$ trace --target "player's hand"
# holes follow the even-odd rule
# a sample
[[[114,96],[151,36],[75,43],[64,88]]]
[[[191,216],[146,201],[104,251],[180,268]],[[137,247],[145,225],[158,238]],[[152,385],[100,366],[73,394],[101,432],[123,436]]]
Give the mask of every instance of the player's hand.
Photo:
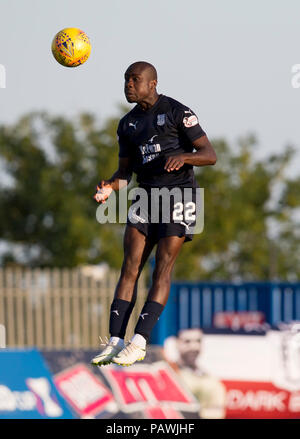
[[[177,155],[168,157],[164,167],[164,169],[168,171],[169,172],[171,171],[180,169],[184,164],[185,163],[184,158],[184,154],[179,154]]]
[[[113,190],[111,186],[111,184],[104,180],[102,180],[97,186],[97,191],[93,198],[99,203],[105,203],[107,199]]]

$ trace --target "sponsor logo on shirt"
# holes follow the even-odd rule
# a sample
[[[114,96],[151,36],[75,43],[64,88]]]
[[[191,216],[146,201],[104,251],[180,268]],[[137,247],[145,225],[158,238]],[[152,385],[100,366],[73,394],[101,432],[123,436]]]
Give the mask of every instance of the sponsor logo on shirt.
[[[157,135],[153,135],[145,144],[140,145],[139,148],[142,154],[143,164],[144,164],[151,161],[157,157],[158,157],[160,152],[161,152],[161,147],[159,143],[152,143],[154,142],[154,138],[158,136]]]
[[[198,119],[196,115],[191,115],[191,116],[183,118],[183,123],[186,128],[189,128],[198,124]]]

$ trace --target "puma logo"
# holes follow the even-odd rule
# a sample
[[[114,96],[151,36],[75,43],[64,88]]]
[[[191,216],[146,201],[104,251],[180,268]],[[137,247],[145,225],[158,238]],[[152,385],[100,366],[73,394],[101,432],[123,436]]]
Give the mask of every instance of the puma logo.
[[[137,120],[135,123],[130,122],[129,124],[129,128],[130,126],[134,127],[135,131],[136,130],[136,126],[138,122]]]
[[[118,310],[114,310],[110,312],[115,313],[116,313],[117,316],[119,316],[119,314]]]
[[[179,223],[185,226],[188,231],[189,229],[189,227],[191,223],[187,224],[184,222],[182,221]]]
[[[144,316],[149,315],[148,313],[142,313],[144,314],[140,314],[140,316],[144,321]]]
[[[131,217],[132,219],[136,219],[138,222],[145,223],[146,221],[145,219],[139,216],[133,212],[132,214],[131,212]]]

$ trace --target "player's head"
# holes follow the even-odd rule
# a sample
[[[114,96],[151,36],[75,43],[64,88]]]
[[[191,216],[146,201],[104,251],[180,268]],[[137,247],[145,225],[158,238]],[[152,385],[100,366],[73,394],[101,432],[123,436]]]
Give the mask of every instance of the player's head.
[[[154,66],[147,62],[143,61],[139,61],[132,64],[128,67],[125,73],[124,78],[125,78],[124,91],[126,98],[129,103],[133,103],[134,102],[138,103],[150,97],[156,93],[157,79],[157,72]]]
[[[180,355],[182,364],[195,369],[196,365],[195,362],[201,351],[202,335],[202,330],[195,328],[197,329],[191,329],[181,330],[178,335],[177,345],[178,347],[178,351]]]

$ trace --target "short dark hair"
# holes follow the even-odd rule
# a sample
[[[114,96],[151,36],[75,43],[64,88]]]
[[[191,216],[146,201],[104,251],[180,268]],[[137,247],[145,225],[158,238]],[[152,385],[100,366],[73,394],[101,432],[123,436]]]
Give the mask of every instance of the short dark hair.
[[[128,67],[127,72],[130,68],[131,69],[134,67],[138,67],[142,70],[147,70],[149,74],[151,80],[157,80],[157,71],[155,67],[151,64],[145,61],[137,61],[139,62],[135,62]]]

